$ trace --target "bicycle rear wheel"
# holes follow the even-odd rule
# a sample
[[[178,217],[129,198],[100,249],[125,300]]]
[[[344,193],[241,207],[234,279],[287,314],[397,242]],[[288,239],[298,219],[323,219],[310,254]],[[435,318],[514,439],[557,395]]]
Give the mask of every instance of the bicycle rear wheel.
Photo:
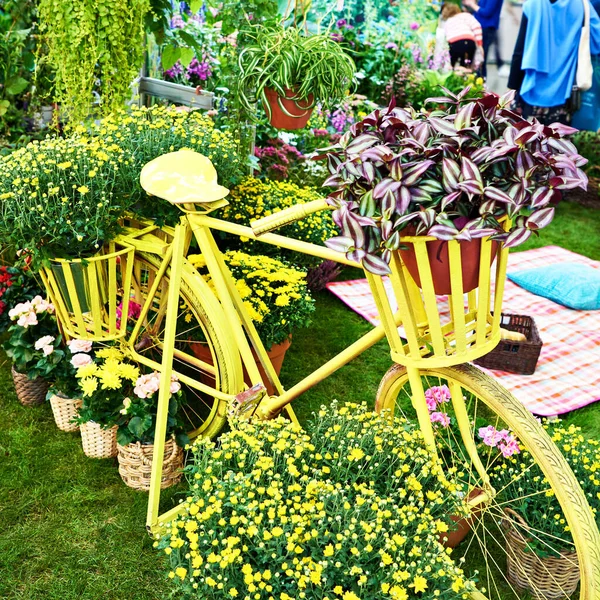
[[[180,378],[190,378],[181,383],[185,398],[183,409],[185,424],[191,438],[201,435],[212,437],[219,433],[227,419],[227,402],[200,390],[197,383],[201,383],[226,394],[234,395],[243,390],[244,386],[240,355],[232,344],[233,337],[227,324],[223,309],[208,285],[191,264],[185,261],[182,276],[178,308],[173,373]],[[133,282],[136,303],[143,307],[156,280],[161,277],[149,310],[137,335],[128,341],[138,356],[161,364],[167,305],[167,296],[170,280],[170,269],[160,276],[161,258],[149,253],[137,252],[135,256]]]
[[[594,516],[577,480],[561,453],[540,424],[511,394],[490,377],[469,364],[456,367],[420,370],[422,384],[427,393],[427,402],[434,430],[438,452],[448,475],[463,488],[458,494],[464,501],[464,518],[452,517],[459,535],[450,535],[445,544],[457,544],[451,555],[461,563],[467,575],[478,580],[477,600],[509,600],[567,598],[582,600],[598,600],[600,596],[600,537]],[[377,394],[376,409],[414,420],[416,416],[407,370],[396,364],[384,375]],[[570,530],[557,535],[554,528],[541,529],[539,515],[528,514],[528,505],[541,499],[554,512],[546,517],[563,521]],[[537,560],[542,553],[555,560]],[[520,521],[524,516],[527,526]]]

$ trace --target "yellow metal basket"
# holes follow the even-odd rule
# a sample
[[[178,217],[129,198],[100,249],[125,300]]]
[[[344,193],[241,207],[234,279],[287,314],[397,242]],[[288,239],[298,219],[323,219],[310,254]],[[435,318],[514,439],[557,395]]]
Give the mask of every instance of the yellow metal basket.
[[[41,275],[49,297],[56,308],[58,318],[67,337],[95,341],[108,341],[121,338],[126,334],[127,318],[129,308],[132,279],[134,247],[119,244],[118,249],[114,243],[109,243],[99,254],[87,259],[54,259],[49,267],[42,268]],[[118,308],[124,317],[119,319]]]
[[[388,298],[382,278],[366,272],[391,347],[393,360],[408,367],[448,366],[469,362],[491,351],[499,343],[501,309],[508,253],[508,249],[500,248],[488,238],[482,238],[478,252],[478,274],[474,289],[466,292],[463,286],[463,272],[461,254],[467,251],[467,243],[454,241],[446,241],[450,275],[450,293],[446,295],[436,295],[432,273],[432,263],[436,258],[437,252],[432,252],[432,246],[441,244],[435,238],[423,236],[402,237],[402,242],[413,249],[420,286],[411,275],[399,251],[394,252],[390,265],[392,272],[390,276],[394,298]],[[497,250],[495,274],[492,278],[493,250]],[[394,299],[399,310],[394,314]],[[398,324],[402,325],[404,333],[398,331]]]

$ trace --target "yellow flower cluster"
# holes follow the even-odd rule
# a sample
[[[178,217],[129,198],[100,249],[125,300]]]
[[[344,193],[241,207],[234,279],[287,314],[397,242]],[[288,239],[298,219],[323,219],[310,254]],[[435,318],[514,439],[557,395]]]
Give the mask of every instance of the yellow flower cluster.
[[[314,302],[307,289],[306,272],[286,264],[279,260],[270,257],[258,255],[250,255],[240,251],[229,251],[222,255],[235,281],[237,290],[251,319],[257,327],[259,334],[267,346],[280,343],[289,337],[293,328],[307,325],[309,316],[314,310]],[[202,271],[206,263],[201,255],[189,255],[188,260]],[[211,274],[203,273],[205,279],[214,290]]]
[[[272,214],[297,204],[303,204],[322,198],[320,194],[313,189],[300,187],[292,183],[272,180],[262,181],[253,177],[246,177],[231,192],[228,197],[229,205],[222,209],[221,216],[225,219],[246,225],[252,221]],[[336,235],[336,229],[329,211],[323,211],[318,213],[314,213],[295,223],[282,228],[277,232],[296,239],[321,245],[330,238]],[[244,239],[248,248],[256,247],[258,243]],[[264,244],[260,244],[260,252],[267,251]],[[294,254],[294,260],[299,257]]]
[[[236,597],[245,600],[297,600],[319,598],[330,600],[406,600],[426,591],[436,597],[442,590],[446,599],[466,598],[473,585],[438,542],[439,534],[449,528],[445,519],[454,502],[451,486],[442,479],[440,465],[433,462],[419,431],[404,421],[391,422],[368,411],[365,405],[349,405],[339,408],[335,405],[322,410],[308,433],[282,419],[256,423],[239,423],[216,444],[202,437],[193,445],[194,465],[189,471],[190,493],[185,504],[185,516],[170,525],[167,533],[154,544],[169,555],[173,569],[169,576],[185,591],[206,599]]]
[[[125,361],[122,352],[114,347],[107,347],[96,352],[96,358],[101,360],[97,362],[91,362],[78,368],[75,376],[80,380],[79,384],[84,398],[89,397],[99,390],[123,390],[124,387],[136,382],[140,374],[139,367]]]

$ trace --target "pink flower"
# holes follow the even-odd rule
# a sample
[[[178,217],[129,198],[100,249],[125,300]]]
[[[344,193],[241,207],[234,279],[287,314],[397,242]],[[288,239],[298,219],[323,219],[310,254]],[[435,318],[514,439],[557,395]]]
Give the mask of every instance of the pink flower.
[[[179,392],[181,388],[181,384],[180,384],[176,375],[172,375],[171,378],[170,388],[170,392],[171,394],[175,394]]]
[[[92,342],[85,340],[75,339],[67,342],[67,345],[72,354],[75,354],[80,352],[87,353],[92,350]]]
[[[413,31],[418,29],[419,28],[419,24],[416,22],[412,22],[410,25],[410,29],[413,30]]]
[[[55,339],[55,337],[47,335],[39,339],[35,342],[34,346],[36,350],[43,350],[44,355],[47,356],[53,353],[54,347],[52,343]]]
[[[507,437],[506,435],[504,443],[501,443],[497,446],[505,458],[507,458],[515,454],[520,454],[520,448],[516,438],[512,435],[510,433]]]
[[[434,386],[430,388],[425,391],[425,397],[429,411],[435,411],[439,404],[447,403],[451,399],[451,395],[449,389],[446,384],[441,386]]]
[[[88,364],[92,363],[92,358],[88,354],[82,353],[78,353],[73,355],[71,359],[71,364],[77,369]]]
[[[16,320],[20,316],[28,313],[32,311],[33,309],[31,302],[27,301],[28,302],[16,304],[16,306],[9,310],[9,318],[12,320]]]
[[[443,412],[432,412],[430,415],[431,422],[440,424],[444,427],[448,427],[451,421],[450,416]]]
[[[144,399],[150,397],[160,389],[160,377],[157,371],[153,372],[153,373],[140,376],[136,382],[134,393],[139,397]]]

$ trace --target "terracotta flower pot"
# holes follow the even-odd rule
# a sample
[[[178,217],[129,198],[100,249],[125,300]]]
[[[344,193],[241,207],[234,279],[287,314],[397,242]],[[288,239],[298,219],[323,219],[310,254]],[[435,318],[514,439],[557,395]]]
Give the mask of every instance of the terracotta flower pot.
[[[469,517],[465,517],[457,515],[450,515],[449,518],[455,524],[455,528],[452,530],[439,535],[439,541],[445,548],[456,548],[465,538],[471,531],[475,520],[481,511],[479,510],[474,510]],[[468,494],[467,499],[469,500],[478,496],[483,490],[475,488]]]
[[[451,293],[450,266],[448,248],[448,242],[440,240],[427,242],[427,249],[435,293],[439,295],[446,295]],[[478,287],[480,262],[481,238],[472,240],[460,242],[462,272],[463,292],[468,292]],[[421,283],[414,246],[408,243],[409,248],[399,250],[401,259],[406,266],[410,274],[420,288]],[[490,268],[497,254],[499,245],[497,242],[492,242],[492,247],[490,263]]]
[[[291,338],[279,344],[271,346],[273,347],[267,352],[276,373],[279,377],[283,363],[285,355],[291,344]],[[190,345],[195,356],[199,359],[209,364],[213,364],[212,356],[208,345],[204,343],[194,343]],[[268,380],[267,376],[262,366],[258,360],[256,353],[252,349],[253,356],[257,360],[258,368],[269,395],[274,395],[276,391]],[[206,384],[211,386],[215,386],[215,379],[208,374],[201,375],[201,381]],[[244,366],[243,372],[244,374],[244,380],[247,385],[251,386],[258,382],[252,382]]]
[[[302,100],[296,100],[294,91],[290,89],[285,89],[285,96],[280,96],[277,91],[271,88],[265,88],[265,94],[269,106],[265,108],[271,125],[279,129],[295,130],[304,128],[307,124],[310,117],[314,109],[314,98],[312,94],[306,99]]]

